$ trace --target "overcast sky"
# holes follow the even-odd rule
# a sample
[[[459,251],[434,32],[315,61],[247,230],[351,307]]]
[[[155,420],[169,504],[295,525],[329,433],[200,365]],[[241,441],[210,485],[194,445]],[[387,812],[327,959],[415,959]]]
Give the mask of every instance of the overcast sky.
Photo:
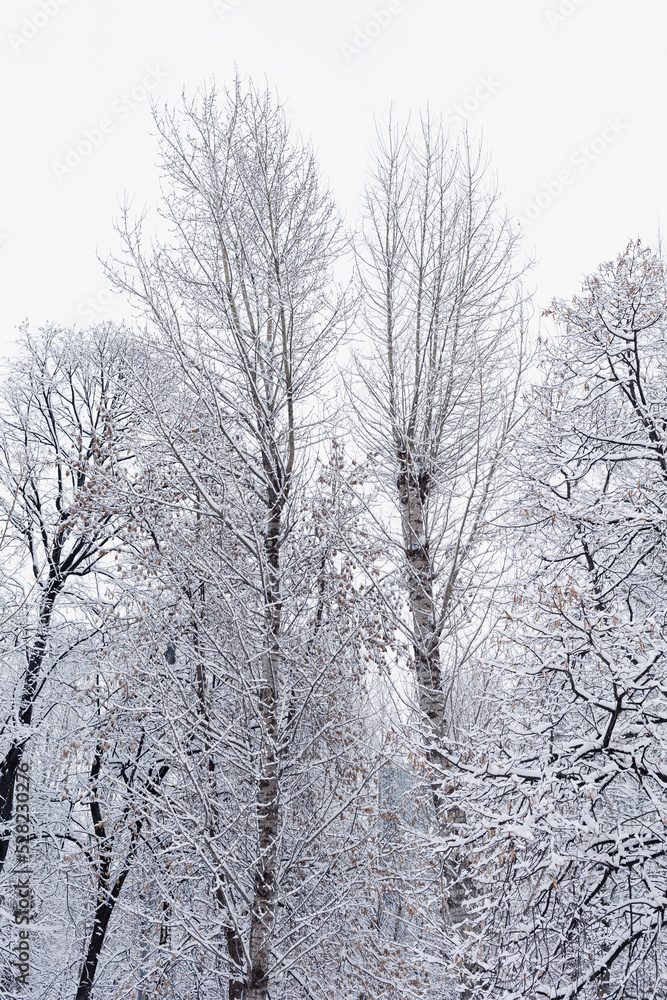
[[[0,21],[4,194],[0,208],[1,333],[4,346],[12,342],[20,321],[74,323],[131,315],[128,305],[109,293],[97,256],[114,248],[113,220],[124,192],[135,194],[138,207],[156,198],[157,155],[150,114],[150,99],[171,102],[213,75],[222,85],[238,71],[277,88],[297,129],[313,140],[323,169],[350,223],[357,213],[374,115],[382,115],[392,101],[403,114],[429,105],[443,113],[455,132],[466,116],[471,133],[482,133],[508,207],[525,233],[526,249],[537,257],[535,280],[539,304],[578,292],[581,277],[622,250],[628,238],[639,235],[654,246],[660,219],[667,225],[665,102],[667,98],[666,6],[657,0],[382,0],[30,0],[3,0]]]

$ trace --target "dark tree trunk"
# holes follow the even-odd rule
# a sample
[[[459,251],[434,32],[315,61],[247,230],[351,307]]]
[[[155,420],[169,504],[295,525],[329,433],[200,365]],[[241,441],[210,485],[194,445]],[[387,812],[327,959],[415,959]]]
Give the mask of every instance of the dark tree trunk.
[[[98,744],[91,767],[92,797],[90,804],[90,810],[95,832],[101,852],[98,873],[98,897],[93,927],[85,960],[82,966],[76,1000],[89,1000],[110,920],[128,874],[144,820],[137,820],[132,829],[130,844],[124,859],[124,867],[116,879],[110,892],[108,887],[112,860],[100,803],[97,797],[96,782],[101,769],[102,759],[102,747]],[[153,781],[148,784],[149,791],[155,794],[157,788],[168,771],[168,765],[162,765]],[[169,904],[163,907],[163,913],[169,912]],[[164,944],[161,929],[160,944]]]
[[[116,880],[111,893],[105,898],[99,898],[96,910],[93,928],[85,961],[82,966],[76,1000],[90,1000],[96,971],[111,917],[129,869],[125,868]]]
[[[451,766],[441,749],[446,727],[445,707],[446,703],[440,660],[440,647],[432,571],[425,529],[425,510],[428,499],[428,475],[405,470],[398,476],[397,487],[401,513],[404,553],[406,559],[408,600],[413,624],[413,654],[417,681],[418,701],[426,747],[426,756],[435,773],[430,787],[439,830],[443,836],[465,822],[465,813],[451,801],[453,786],[445,777]],[[461,933],[465,935],[465,901],[475,892],[471,882],[462,875],[463,865],[460,858],[455,855],[448,858],[446,870],[447,897],[444,901],[448,920]],[[466,1000],[473,995],[464,981],[474,969],[468,967],[462,970],[461,1000]]]
[[[243,952],[241,940],[233,928],[228,928],[226,933],[227,937],[228,951],[231,969],[233,970],[230,974],[228,990],[228,1000],[242,1000],[245,986],[242,975],[243,963]]]
[[[280,651],[281,598],[280,593],[280,541],[281,517],[283,501],[277,488],[270,500],[271,515],[265,542],[268,576],[266,596],[267,647],[263,658],[260,709],[263,724],[261,770],[257,799],[258,841],[259,857],[254,880],[250,935],[250,976],[244,992],[244,1000],[266,1000],[269,986],[270,954],[277,896],[277,846],[279,822],[278,725],[276,708]]]
[[[4,867],[11,837],[11,829],[10,824],[13,812],[14,790],[16,778],[23,755],[24,744],[13,743],[0,765],[0,874]]]
[[[47,646],[48,633],[55,600],[62,587],[61,582],[52,579],[45,593],[40,610],[38,631],[33,644],[29,651],[18,716],[20,725],[27,728],[31,723],[41,670]],[[26,739],[13,741],[4,758],[0,763],[0,876],[4,868],[11,838],[11,829],[10,825],[13,814],[15,782],[26,744]]]

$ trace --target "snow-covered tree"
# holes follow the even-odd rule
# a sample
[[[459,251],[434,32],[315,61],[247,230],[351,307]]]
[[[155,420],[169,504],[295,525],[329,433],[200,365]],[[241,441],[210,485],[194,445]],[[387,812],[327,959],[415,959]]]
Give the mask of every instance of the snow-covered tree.
[[[321,188],[312,152],[291,136],[282,110],[271,95],[239,82],[225,95],[210,91],[156,118],[163,154],[165,241],[148,245],[138,224],[123,220],[124,257],[110,268],[111,278],[145,310],[148,363],[139,375],[150,441],[145,446],[147,481],[132,488],[164,511],[153,538],[156,575],[170,603],[156,634],[153,685],[170,771],[164,786],[160,821],[168,864],[188,881],[185,895],[168,894],[173,926],[187,929],[183,947],[200,955],[202,981],[228,981],[229,996],[265,1000],[272,983],[282,996],[325,995],[335,980],[340,996],[381,988],[392,993],[416,989],[386,966],[397,950],[372,945],[374,884],[370,878],[376,822],[373,797],[379,763],[363,721],[369,710],[364,678],[367,662],[382,662],[383,630],[367,587],[338,539],[355,530],[356,516],[337,457],[322,466],[321,441],[330,435],[321,398],[346,321],[345,302],[332,280],[331,269],[344,244],[329,193]]]
[[[37,699],[70,648],[78,644],[91,625],[86,615],[76,615],[76,606],[88,591],[114,535],[114,512],[103,503],[93,504],[102,470],[117,459],[125,446],[122,439],[129,413],[118,376],[123,363],[122,334],[111,327],[99,328],[89,344],[84,344],[75,332],[50,327],[35,334],[24,328],[20,354],[7,367],[2,404],[2,434],[0,438],[0,497],[5,519],[5,555],[15,586],[23,592],[4,634],[5,674],[0,777],[0,872],[7,856],[16,775],[32,730]]]
[[[544,381],[532,394],[530,415],[517,444],[520,495],[517,517],[524,582],[506,612],[513,647],[495,741],[486,743],[485,780],[471,783],[479,839],[470,849],[495,901],[488,927],[502,994],[555,998],[664,996],[662,926],[667,900],[664,861],[667,843],[664,662],[666,649],[664,512],[667,499],[667,394],[667,300],[662,261],[639,242],[632,242],[616,261],[602,265],[571,303],[557,302],[550,311],[562,333],[541,347]]]
[[[527,304],[516,240],[487,172],[480,149],[464,138],[452,147],[441,124],[425,118],[416,134],[390,122],[386,133],[379,132],[366,198],[366,209],[359,253],[364,343],[359,353],[358,433],[373,452],[385,503],[373,516],[405,606],[394,622],[414,672],[414,712],[409,722],[421,733],[417,756],[426,762],[443,863],[445,949],[454,964],[466,935],[465,900],[475,893],[455,845],[466,815],[452,797],[455,783],[451,760],[457,758],[470,717],[470,677],[476,654],[489,626],[489,599],[504,562],[488,529],[499,503],[498,456],[517,417],[517,396],[522,373]],[[451,850],[443,850],[443,837],[450,837]]]

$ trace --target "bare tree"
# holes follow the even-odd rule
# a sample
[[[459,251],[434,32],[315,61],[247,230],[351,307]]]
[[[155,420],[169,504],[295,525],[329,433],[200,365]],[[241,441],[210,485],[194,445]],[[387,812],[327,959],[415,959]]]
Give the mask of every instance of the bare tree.
[[[174,756],[173,775],[182,775],[203,810],[202,826],[193,829],[226,937],[229,996],[265,1000],[272,979],[300,994],[310,953],[335,934],[336,920],[362,875],[340,877],[346,855],[336,850],[327,861],[322,846],[335,828],[363,872],[364,845],[372,839],[354,802],[367,795],[374,773],[362,752],[354,763],[352,750],[358,735],[362,644],[374,645],[368,626],[345,596],[358,592],[346,561],[338,571],[313,479],[322,414],[317,394],[330,377],[330,363],[345,327],[345,303],[331,280],[331,267],[344,246],[330,195],[321,189],[312,152],[291,138],[282,110],[272,97],[238,81],[228,94],[209,91],[156,119],[161,140],[165,183],[161,211],[169,225],[169,241],[149,247],[126,213],[121,230],[126,254],[109,269],[112,279],[139,303],[147,320],[149,336],[166,365],[147,367],[140,379],[157,449],[161,443],[178,472],[180,533],[187,525],[193,542],[179,548],[182,607],[188,607],[189,625],[156,683],[164,694]],[[165,807],[173,822],[189,799],[172,797]],[[199,932],[201,947],[219,954],[217,942]],[[358,964],[350,975],[373,977],[373,961],[366,970]],[[350,695],[336,702],[334,690]]]
[[[523,369],[527,304],[515,237],[487,174],[481,151],[465,137],[453,148],[440,124],[426,117],[415,134],[392,123],[378,135],[359,250],[364,344],[359,353],[358,433],[374,453],[386,504],[374,518],[396,567],[398,583],[407,600],[408,614],[395,622],[407,639],[415,680],[424,753],[430,769],[432,798],[441,834],[460,835],[466,817],[451,797],[454,786],[452,765],[468,717],[465,706],[465,667],[488,630],[489,596],[503,564],[488,528],[499,504],[499,454],[517,418],[517,397]],[[455,851],[448,862],[446,900],[453,953],[463,946],[455,931],[465,931],[464,899],[473,890],[462,878]]]
[[[0,765],[0,872],[8,852],[16,775],[30,736],[36,702],[49,674],[66,655],[69,632],[65,628],[64,649],[57,640],[66,622],[64,605],[71,606],[97,571],[114,535],[114,512],[103,505],[88,505],[99,487],[99,472],[120,456],[122,435],[128,415],[119,374],[123,364],[122,335],[111,327],[98,327],[88,339],[75,332],[49,327],[34,335],[24,328],[21,354],[9,364],[3,402],[3,431],[0,443],[0,470],[3,508],[9,524],[14,578],[23,587],[21,626],[17,640],[25,652],[18,679],[17,704],[11,707],[1,730],[8,744]]]
[[[559,330],[539,348],[545,376],[530,396],[530,412],[515,449],[519,493],[515,522],[523,566],[514,599],[507,611],[509,644],[504,696],[498,698],[497,746],[486,743],[487,758],[470,785],[471,810],[477,814],[475,845],[480,873],[495,859],[495,904],[487,928],[497,947],[499,995],[564,998],[664,996],[664,920],[667,903],[663,871],[667,840],[664,801],[667,773],[664,764],[665,726],[665,508],[667,501],[667,442],[665,385],[667,301],[663,261],[638,241],[631,241],[624,252],[586,279],[581,295],[551,307]]]

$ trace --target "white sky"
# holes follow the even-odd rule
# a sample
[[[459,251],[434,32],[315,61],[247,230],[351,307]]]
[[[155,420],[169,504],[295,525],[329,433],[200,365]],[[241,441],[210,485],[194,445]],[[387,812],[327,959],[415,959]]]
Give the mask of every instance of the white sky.
[[[628,238],[639,235],[655,246],[658,221],[667,219],[665,104],[667,98],[666,5],[658,0],[380,0],[102,0],[3,0],[0,12],[3,198],[0,207],[0,337],[8,346],[20,321],[71,323],[132,315],[125,302],[109,295],[97,256],[115,247],[112,221],[124,191],[136,194],[137,207],[156,198],[157,158],[148,94],[142,99],[141,82],[152,69],[158,79],[149,94],[172,102],[213,74],[221,85],[238,70],[277,88],[296,127],[315,142],[322,168],[350,222],[357,212],[374,114],[383,114],[392,100],[402,113],[425,106],[457,116],[455,105],[467,102],[470,132],[482,131],[510,211],[524,217],[529,200],[536,218],[526,227],[526,246],[539,258],[535,274],[539,306],[555,295],[568,297],[579,290],[580,277],[622,250]],[[99,144],[68,173],[53,167],[103,119],[108,119]],[[356,31],[390,8],[364,48],[352,52]],[[554,183],[563,170],[569,180],[560,193]],[[481,102],[473,97],[481,79],[487,81]]]

